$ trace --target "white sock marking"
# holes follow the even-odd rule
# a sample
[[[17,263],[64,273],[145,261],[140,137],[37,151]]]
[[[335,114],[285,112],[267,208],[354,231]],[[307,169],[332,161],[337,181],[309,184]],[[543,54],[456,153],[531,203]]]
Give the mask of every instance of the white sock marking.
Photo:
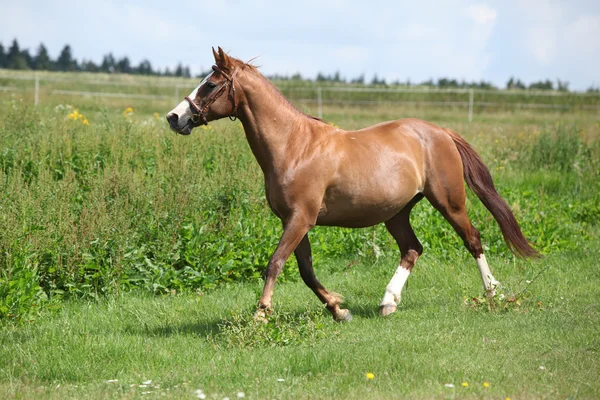
[[[409,275],[410,275],[410,271],[399,265],[394,275],[386,287],[384,296],[381,302],[381,305],[397,305],[400,301],[401,296],[401,292]]]
[[[487,263],[485,255],[481,254],[476,260],[479,268],[483,283],[484,290],[491,291],[492,295],[495,294],[494,289],[500,284],[493,276]]]

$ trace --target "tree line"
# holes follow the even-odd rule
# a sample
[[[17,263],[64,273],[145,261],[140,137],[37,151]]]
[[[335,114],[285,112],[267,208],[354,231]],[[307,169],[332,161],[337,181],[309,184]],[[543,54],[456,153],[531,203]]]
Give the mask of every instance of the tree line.
[[[28,49],[21,49],[16,38],[6,50],[0,41],[0,68],[54,71],[77,71],[115,73],[184,77],[188,78],[192,77],[190,68],[179,63],[175,69],[171,71],[168,67],[163,70],[153,68],[149,60],[144,59],[137,65],[133,65],[128,57],[117,58],[111,53],[104,55],[102,61],[98,64],[91,60],[85,60],[79,61],[73,56],[71,47],[67,44],[63,48],[55,60],[50,57],[47,49],[42,42],[33,56]],[[455,79],[446,78],[432,79],[419,83],[413,83],[409,80],[402,82],[398,80],[388,82],[376,74],[369,80],[362,74],[355,78],[348,79],[342,76],[337,70],[334,74],[329,75],[319,72],[314,80],[320,82],[363,84],[386,86],[425,86],[449,89],[462,89],[466,88],[483,89],[499,89],[494,84],[485,81],[473,82],[459,81]],[[507,81],[505,89],[557,90],[565,92],[569,92],[569,82],[558,80],[554,82],[548,79],[530,83],[528,86],[520,80],[512,77]],[[272,75],[268,78],[278,80],[314,81],[310,78],[304,77],[299,73],[291,75]],[[599,92],[598,88],[591,86],[587,92]],[[201,72],[198,77],[205,76],[209,72]]]
[[[153,68],[149,60],[145,59],[141,61],[138,65],[133,65],[128,57],[117,58],[111,53],[104,55],[102,61],[98,64],[91,60],[86,60],[78,61],[73,55],[70,45],[65,45],[55,60],[51,58],[45,45],[41,43],[33,55],[26,49],[21,49],[16,38],[15,38],[9,48],[5,49],[2,43],[0,43],[0,68],[28,70],[59,71],[82,71],[89,72],[122,73],[146,75],[174,76],[179,77],[191,77],[190,68],[179,63],[174,70],[170,70],[168,67],[163,70]]]

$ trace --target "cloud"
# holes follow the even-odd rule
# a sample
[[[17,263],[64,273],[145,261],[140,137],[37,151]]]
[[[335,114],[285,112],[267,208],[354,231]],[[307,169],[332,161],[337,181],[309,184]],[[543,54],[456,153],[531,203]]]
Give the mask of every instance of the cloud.
[[[497,15],[497,11],[491,8],[485,4],[474,4],[467,7],[465,11],[470,18],[478,24],[484,24],[493,23],[496,19]]]

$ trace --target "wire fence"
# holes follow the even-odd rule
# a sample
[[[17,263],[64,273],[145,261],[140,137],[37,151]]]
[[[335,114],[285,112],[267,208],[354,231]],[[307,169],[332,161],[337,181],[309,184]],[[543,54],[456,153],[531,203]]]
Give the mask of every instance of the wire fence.
[[[472,120],[475,111],[489,109],[499,109],[520,110],[524,109],[565,111],[580,110],[600,113],[600,93],[517,90],[454,89],[411,87],[358,87],[349,85],[339,86],[312,84],[305,82],[294,84],[285,81],[275,83],[285,96],[295,103],[316,106],[319,118],[323,113],[323,106],[383,106],[450,107],[464,109],[468,121]],[[88,75],[53,76],[0,74],[0,92],[21,92],[32,96],[35,105],[45,101],[51,101],[56,95],[91,98],[115,98],[136,100],[171,101],[177,103],[198,84],[193,80],[177,80],[170,78],[120,76],[103,79],[93,79]]]

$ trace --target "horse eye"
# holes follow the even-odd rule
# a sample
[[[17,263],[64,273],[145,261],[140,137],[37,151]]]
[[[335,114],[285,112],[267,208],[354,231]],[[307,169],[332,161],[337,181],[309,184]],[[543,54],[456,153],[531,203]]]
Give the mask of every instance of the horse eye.
[[[212,89],[212,88],[216,87],[216,84],[212,82],[207,82],[207,87]]]

